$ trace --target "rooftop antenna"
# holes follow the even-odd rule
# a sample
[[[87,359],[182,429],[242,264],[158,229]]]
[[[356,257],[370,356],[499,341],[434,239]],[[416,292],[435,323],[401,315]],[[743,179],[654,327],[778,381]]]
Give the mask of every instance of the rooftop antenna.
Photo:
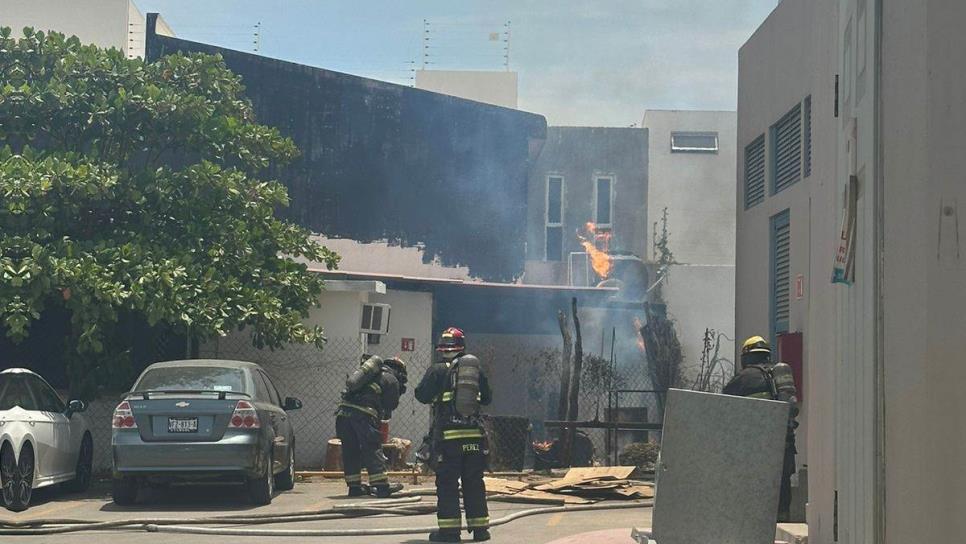
[[[253,46],[253,52],[257,53],[259,51],[261,34],[260,31],[260,20],[254,25]]]
[[[504,67],[506,71],[510,71],[510,45],[511,29],[510,31],[511,21],[507,20],[504,25]]]
[[[424,18],[423,23],[423,43],[422,66],[422,70],[426,70],[427,65],[431,63],[428,61],[429,55],[430,29],[430,24],[428,20]]]

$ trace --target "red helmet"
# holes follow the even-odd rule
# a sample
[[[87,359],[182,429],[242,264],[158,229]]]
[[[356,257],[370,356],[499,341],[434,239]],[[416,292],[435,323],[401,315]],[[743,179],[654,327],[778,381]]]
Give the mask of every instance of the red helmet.
[[[451,326],[442,332],[438,343],[436,349],[439,352],[459,352],[465,350],[465,336],[462,330]]]

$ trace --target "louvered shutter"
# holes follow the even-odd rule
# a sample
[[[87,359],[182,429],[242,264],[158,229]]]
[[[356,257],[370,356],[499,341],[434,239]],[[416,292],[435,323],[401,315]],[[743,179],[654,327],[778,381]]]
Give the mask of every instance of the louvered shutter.
[[[745,148],[745,209],[750,208],[762,202],[765,196],[765,156],[764,135],[761,135]]]
[[[772,336],[787,331],[790,311],[790,222],[789,211],[786,210],[771,218],[771,298]]]
[[[776,123],[771,128],[773,194],[778,193],[801,179],[802,133],[801,104],[799,103]]]

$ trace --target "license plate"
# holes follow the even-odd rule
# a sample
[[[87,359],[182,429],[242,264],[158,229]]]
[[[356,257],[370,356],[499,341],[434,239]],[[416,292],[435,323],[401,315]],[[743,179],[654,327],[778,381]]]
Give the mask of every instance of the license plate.
[[[168,418],[168,431],[172,433],[192,433],[198,431],[198,418]]]

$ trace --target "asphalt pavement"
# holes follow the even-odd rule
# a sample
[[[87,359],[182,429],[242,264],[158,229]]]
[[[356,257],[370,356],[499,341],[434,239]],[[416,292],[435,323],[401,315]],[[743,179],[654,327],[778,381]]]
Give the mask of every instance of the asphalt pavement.
[[[174,486],[162,489],[151,489],[142,494],[137,504],[130,507],[118,507],[111,502],[108,482],[97,482],[88,493],[81,495],[64,493],[57,488],[37,491],[30,509],[20,514],[0,510],[0,520],[22,520],[64,518],[104,521],[146,517],[180,519],[221,515],[264,514],[321,510],[340,503],[359,503],[360,499],[348,499],[342,482],[331,480],[299,481],[294,490],[278,493],[270,505],[258,507],[249,504],[243,488],[234,485]],[[631,526],[650,527],[651,509],[643,507],[632,509],[555,513],[523,518],[492,529],[493,543],[529,543],[544,544],[556,541],[589,543],[628,544]],[[260,544],[314,541],[329,543],[382,544],[394,543],[411,544],[428,542],[424,534],[363,537],[328,537],[324,538],[211,536],[150,533],[140,530],[73,533],[53,536],[32,536],[0,537],[3,542],[45,542],[73,544],[140,543],[160,544],[175,543],[223,544],[227,542]],[[263,525],[257,528],[326,529],[393,527],[423,527],[435,525],[435,514],[412,516],[387,516]],[[533,504],[516,504],[490,501],[490,519],[495,519],[517,511],[541,507]],[[434,497],[423,497],[422,501],[432,502]]]

